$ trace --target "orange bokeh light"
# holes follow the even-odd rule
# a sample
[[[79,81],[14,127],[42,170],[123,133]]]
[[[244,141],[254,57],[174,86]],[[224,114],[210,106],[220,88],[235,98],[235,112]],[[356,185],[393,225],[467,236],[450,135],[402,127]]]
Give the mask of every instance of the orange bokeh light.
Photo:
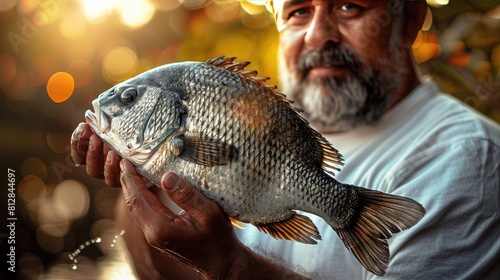
[[[69,73],[65,72],[55,72],[49,79],[47,83],[47,92],[50,98],[56,103],[60,103],[65,101],[70,98],[73,92],[75,85],[74,79]]]

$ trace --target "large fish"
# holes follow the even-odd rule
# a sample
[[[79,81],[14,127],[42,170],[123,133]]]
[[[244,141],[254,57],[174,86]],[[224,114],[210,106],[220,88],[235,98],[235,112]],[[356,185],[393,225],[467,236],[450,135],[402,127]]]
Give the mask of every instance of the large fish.
[[[256,71],[244,70],[248,62],[234,62],[234,58],[226,58],[222,56],[205,62],[187,62],[167,64],[148,71],[121,83],[104,92],[92,102],[95,112],[87,111],[86,118],[94,132],[121,156],[130,160],[144,177],[159,185],[163,174],[168,170],[176,172],[221,206],[231,219],[251,224],[276,238],[315,244],[321,237],[316,227],[309,218],[294,212],[300,210],[320,216],[335,230],[346,246],[366,269],[378,275],[384,275],[389,259],[388,239],[393,234],[411,227],[423,217],[425,210],[420,204],[410,199],[338,182],[332,177],[342,164],[342,157],[321,134],[311,128],[299,112],[284,95],[275,91],[276,86],[266,84],[267,77],[258,77]]]

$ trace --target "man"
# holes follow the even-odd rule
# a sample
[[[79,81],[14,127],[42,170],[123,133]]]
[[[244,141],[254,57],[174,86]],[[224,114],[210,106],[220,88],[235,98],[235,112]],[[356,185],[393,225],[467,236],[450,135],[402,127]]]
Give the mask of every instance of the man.
[[[411,45],[424,19],[426,6],[424,1],[319,1],[275,0],[268,3],[274,15],[280,35],[280,69],[283,91],[301,107],[305,109],[305,117],[344,154],[346,164],[336,177],[339,181],[412,198],[421,203],[428,213],[416,226],[389,239],[391,258],[385,277],[392,279],[497,279],[500,275],[499,253],[500,215],[499,211],[500,183],[500,128],[448,96],[440,94],[432,83],[420,81],[414,66]],[[77,164],[86,164],[88,173],[95,177],[104,177],[108,185],[122,187],[125,201],[129,211],[121,211],[119,219],[127,232],[124,236],[141,278],[180,277],[189,273],[188,280],[198,274],[182,262],[168,256],[168,250],[176,252],[213,278],[245,279],[301,279],[307,277],[342,279],[372,279],[377,277],[364,269],[344,246],[332,230],[319,218],[311,217],[324,238],[318,245],[306,245],[295,242],[276,240],[251,228],[239,231],[237,239],[227,219],[220,208],[175,174],[167,173],[162,180],[162,191],[185,210],[177,214],[167,209],[147,187],[128,160],[122,160],[96,137],[84,123],[75,130],[72,140],[72,156]],[[264,258],[248,248],[259,247],[270,253]],[[127,218],[129,212],[134,219]]]

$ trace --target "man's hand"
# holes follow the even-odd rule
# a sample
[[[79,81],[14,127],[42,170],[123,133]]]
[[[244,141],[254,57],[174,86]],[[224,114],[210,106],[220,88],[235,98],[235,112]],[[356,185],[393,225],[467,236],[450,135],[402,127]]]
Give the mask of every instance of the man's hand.
[[[119,163],[121,159],[119,155],[110,149],[108,145],[104,144],[102,140],[96,135],[92,131],[90,127],[87,123],[80,123],[73,133],[71,139],[71,155],[76,165],[85,165],[88,174],[95,178],[104,178],[106,183],[107,184],[112,187],[120,187],[120,174]]]
[[[122,160],[120,164],[121,168],[121,179],[123,192],[126,204],[132,216],[141,228],[148,243],[162,251],[173,251],[192,261],[196,266],[215,278],[223,278],[231,268],[233,260],[238,256],[237,248],[239,243],[235,237],[231,224],[222,209],[213,201],[205,196],[174,173],[167,173],[162,177],[161,188],[178,206],[185,210],[178,214],[174,213],[161,202],[156,195],[146,188],[142,179],[133,166],[128,160]]]

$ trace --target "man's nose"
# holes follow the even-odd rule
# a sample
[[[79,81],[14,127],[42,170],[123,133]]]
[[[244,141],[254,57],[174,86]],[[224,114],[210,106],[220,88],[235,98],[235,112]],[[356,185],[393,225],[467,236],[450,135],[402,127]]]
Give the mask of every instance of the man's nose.
[[[341,35],[339,29],[339,25],[337,19],[327,11],[320,9],[315,12],[314,16],[308,28],[304,39],[306,46],[317,49],[322,47],[327,41],[331,41],[337,43],[339,43],[341,39]]]

